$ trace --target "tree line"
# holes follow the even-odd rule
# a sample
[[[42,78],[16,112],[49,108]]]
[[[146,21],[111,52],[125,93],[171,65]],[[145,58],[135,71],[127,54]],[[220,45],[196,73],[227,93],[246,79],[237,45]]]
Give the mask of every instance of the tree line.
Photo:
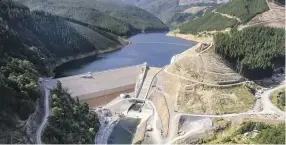
[[[59,81],[56,88],[51,91],[51,96],[52,101],[51,110],[52,110],[51,115],[48,119],[48,124],[44,132],[42,137],[44,142],[50,144],[94,144],[95,136],[98,130],[100,125],[97,116],[94,112],[90,112],[89,109],[88,104],[84,103],[80,103],[78,99],[74,100],[66,90],[62,86]]]
[[[253,28],[248,28],[241,31],[234,29],[228,34],[219,33],[214,37],[215,51],[220,55],[226,60],[231,63],[234,69],[239,73],[250,79],[258,79],[271,76],[273,72],[273,69],[285,64],[285,30],[277,28],[255,27],[251,27]]]
[[[180,33],[188,34],[189,33],[194,34],[198,34],[199,32],[208,31],[214,31],[214,30],[218,31],[223,30],[229,27],[231,28],[237,24],[237,21],[234,19],[227,18],[218,14],[210,12],[203,16],[193,20],[190,20],[190,21],[186,23],[181,25],[179,28],[180,29]]]
[[[243,23],[245,23],[252,19],[256,15],[266,11],[269,10],[268,6],[265,0],[231,0],[231,1],[217,8],[216,11],[219,12],[230,15],[235,16],[241,19]]]
[[[39,76],[47,76],[51,74],[51,70],[49,68],[50,64],[47,60],[47,58],[57,58],[79,53],[88,52],[95,49],[86,39],[81,36],[73,29],[67,25],[61,18],[42,12],[33,12],[31,13],[29,9],[21,4],[10,0],[1,0],[0,3],[0,81],[0,125],[0,143],[33,143],[33,140],[30,140],[26,132],[26,128],[25,124],[30,115],[35,112],[37,102],[42,95],[38,83]],[[94,132],[97,130],[94,127]]]
[[[258,134],[252,139],[255,143],[262,144],[285,144],[285,124],[272,125],[264,124],[266,123],[250,122],[244,122],[241,127],[237,130],[235,134],[243,134],[247,132],[251,132],[255,130],[259,131],[258,132]]]

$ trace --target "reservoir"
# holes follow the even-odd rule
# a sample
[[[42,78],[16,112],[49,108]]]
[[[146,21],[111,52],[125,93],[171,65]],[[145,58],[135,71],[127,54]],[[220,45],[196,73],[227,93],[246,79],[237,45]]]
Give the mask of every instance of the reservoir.
[[[90,72],[95,72],[137,65],[142,63],[147,62],[149,66],[156,67],[162,67],[166,65],[170,64],[171,58],[175,55],[180,53],[188,49],[196,44],[196,42],[190,41],[175,37],[166,36],[166,33],[148,33],[144,34],[139,34],[129,38],[130,43],[121,49],[113,52],[95,56],[90,57],[78,60],[71,61],[60,66],[55,69],[56,78],[75,75]],[[131,144],[138,125],[141,121],[139,119],[126,117],[122,117],[114,127],[107,141],[108,144]],[[111,83],[104,77],[98,76],[95,82],[91,82],[89,86],[94,87],[97,83],[101,85],[100,87],[88,89],[86,90],[85,89],[90,87],[81,87],[88,83],[88,78],[80,83],[76,81],[73,82],[67,82],[73,79],[66,79],[68,86],[76,85],[71,90],[78,90],[79,94],[84,94],[89,92],[88,90],[92,90],[91,92],[96,90],[100,90],[104,83]],[[91,102],[97,102],[95,103],[103,102],[107,100],[111,100],[119,96],[114,94],[107,97],[103,96],[101,100],[98,96],[86,101],[92,104]],[[128,82],[128,78],[133,77],[127,73],[120,73],[121,78],[124,83]],[[109,77],[117,77],[120,75],[117,75],[112,72]],[[116,86],[116,83],[105,86]],[[63,77],[62,83],[65,82]],[[125,78],[124,75],[129,75]],[[73,94],[77,94],[75,91]]]
[[[149,66],[160,67],[169,64],[171,59],[173,55],[180,53],[193,46],[197,43],[196,42],[190,41],[175,37],[166,36],[166,33],[148,33],[144,34],[140,34],[130,37],[129,40],[132,43],[128,45],[117,51],[109,53],[91,57],[79,60],[72,61],[64,64],[60,66],[55,69],[56,78],[61,77],[75,75],[90,72],[100,71],[130,66],[141,64],[147,62]]]

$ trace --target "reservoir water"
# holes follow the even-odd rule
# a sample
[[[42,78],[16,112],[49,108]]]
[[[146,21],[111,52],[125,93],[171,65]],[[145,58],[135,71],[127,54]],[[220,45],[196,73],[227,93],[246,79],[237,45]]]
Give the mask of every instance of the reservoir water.
[[[148,33],[144,34],[139,34],[129,38],[130,44],[119,50],[114,52],[109,53],[91,57],[79,60],[72,61],[62,65],[55,69],[56,77],[61,77],[79,74],[90,72],[101,71],[109,69],[113,69],[117,68],[124,67],[141,64],[147,62],[149,66],[160,67],[169,64],[171,59],[173,55],[180,53],[196,44],[196,42],[186,40],[175,37],[170,37],[166,36],[166,33]]]

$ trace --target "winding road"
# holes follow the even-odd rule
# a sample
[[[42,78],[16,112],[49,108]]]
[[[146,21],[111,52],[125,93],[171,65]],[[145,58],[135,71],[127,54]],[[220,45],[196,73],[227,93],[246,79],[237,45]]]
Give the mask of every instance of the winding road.
[[[286,87],[285,86],[285,85],[282,81],[282,84],[274,88],[263,93],[261,97],[262,105],[262,109],[263,107],[262,113],[268,114],[272,114],[277,113],[281,115],[281,114],[285,114],[285,112],[276,107],[272,102],[271,99],[272,96],[275,91],[280,90]]]
[[[179,118],[182,116],[199,117],[218,118],[231,117],[243,115],[260,115],[265,116],[266,120],[268,115],[277,116],[278,114],[278,120],[284,119],[286,113],[282,111],[272,104],[271,99],[270,99],[274,92],[285,87],[285,85],[284,80],[280,85],[272,89],[265,91],[261,96],[261,100],[259,100],[262,104],[262,110],[260,111],[249,111],[241,113],[226,114],[220,115],[197,114],[185,113],[175,112],[174,110],[173,101],[172,103],[169,95],[160,90],[155,90],[157,91],[161,93],[162,93],[165,98],[169,112],[170,119],[169,120],[169,126],[168,135],[165,139],[161,137],[160,127],[157,125],[161,123],[160,122],[159,116],[157,112],[156,106],[151,101],[147,100],[146,101],[147,103],[151,105],[154,112],[153,114],[152,127],[155,130],[152,132],[152,136],[154,143],[161,143],[172,144],[176,142],[177,140],[182,139],[194,133],[198,133],[202,131],[204,128],[201,123],[191,122],[192,128],[182,136],[178,136],[178,128]],[[223,85],[210,84],[196,81],[195,80],[191,80],[182,76],[177,75],[166,71],[166,69],[161,69],[165,72],[180,78],[198,83],[199,83],[212,86],[232,86],[239,85],[252,81],[246,81],[238,83]],[[151,85],[150,88],[152,87]]]
[[[214,10],[213,13],[216,13],[228,18],[237,20],[238,22],[242,22],[240,18],[239,20],[239,18],[235,16],[231,16],[231,15],[218,12]]]
[[[44,118],[43,118],[41,123],[36,132],[36,143],[39,144],[43,144],[41,136],[42,136],[43,130],[45,127],[48,120],[48,117],[50,113],[49,101],[50,91],[47,87],[46,83],[45,82],[41,82],[41,87],[43,87],[45,91],[44,102]]]

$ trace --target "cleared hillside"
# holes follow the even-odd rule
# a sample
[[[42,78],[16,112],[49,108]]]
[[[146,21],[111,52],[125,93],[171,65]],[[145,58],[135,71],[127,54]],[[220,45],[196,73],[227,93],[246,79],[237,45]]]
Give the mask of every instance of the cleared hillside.
[[[178,111],[187,113],[206,114],[223,114],[243,112],[250,110],[254,105],[255,99],[254,95],[250,93],[248,85],[244,83],[245,79],[237,73],[223,61],[219,55],[215,54],[214,47],[210,46],[206,47],[199,44],[198,45],[178,56],[179,58],[166,68],[163,76],[166,80],[164,85],[170,94],[177,107]]]
[[[255,100],[254,95],[249,92],[247,87],[242,85],[230,87],[210,87],[202,85],[195,85],[184,88],[181,89],[178,95],[178,108],[180,112],[186,112],[200,114],[229,114],[234,113],[245,112],[253,108]]]
[[[268,10],[269,9],[265,0],[231,0],[231,1],[217,8],[216,11],[219,12],[230,15],[235,16],[241,19],[243,23],[245,23],[258,14],[259,14]]]
[[[213,11],[209,11],[204,15],[196,19],[189,19],[189,22],[188,22],[184,24],[179,27],[180,31],[180,33],[182,33],[187,34],[185,33],[197,34],[198,32],[209,31],[220,31],[224,30],[228,28],[232,28],[239,25],[243,23],[246,23],[258,14],[262,13],[268,10],[269,10],[267,3],[263,0],[232,0],[227,3],[219,6],[214,10]]]
[[[279,28],[285,28],[285,6],[282,5],[274,0],[268,0],[268,2],[269,10],[257,15],[253,18],[247,23],[243,26],[239,28],[247,27],[260,26]],[[284,0],[283,2],[285,2]]]

